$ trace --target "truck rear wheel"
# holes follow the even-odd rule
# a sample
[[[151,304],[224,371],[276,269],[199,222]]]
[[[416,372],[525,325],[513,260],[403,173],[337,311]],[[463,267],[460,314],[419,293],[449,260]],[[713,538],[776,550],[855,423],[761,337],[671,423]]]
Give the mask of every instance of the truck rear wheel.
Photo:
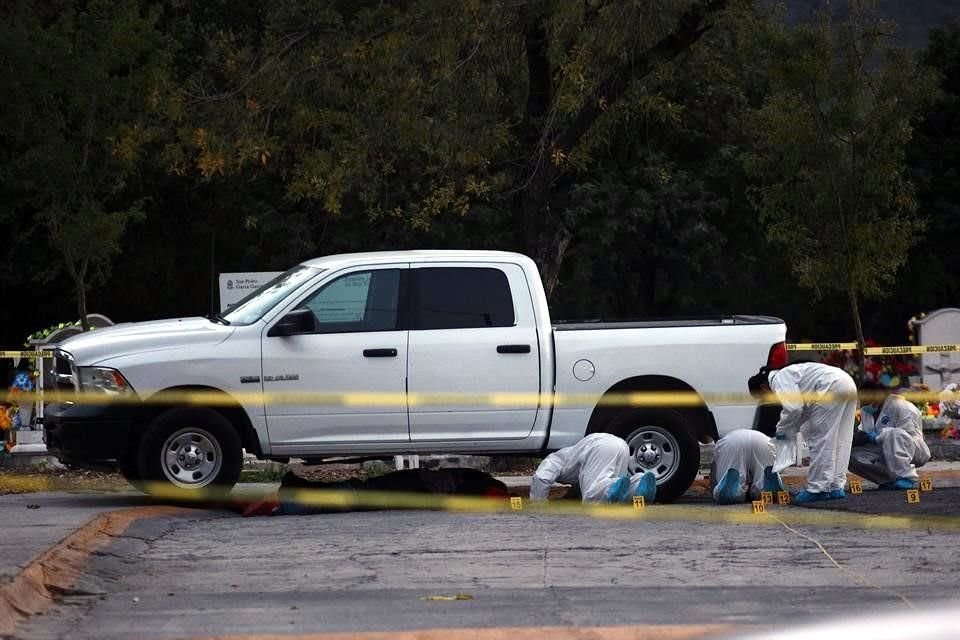
[[[655,474],[657,482],[656,501],[661,502],[671,502],[682,495],[692,484],[699,469],[700,455],[698,440],[693,429],[683,414],[675,410],[665,409],[630,409],[622,412],[610,421],[605,430],[620,436],[628,443],[632,459],[639,471],[650,471]]]
[[[228,493],[239,479],[242,463],[242,448],[239,435],[228,420],[221,414],[209,408],[174,408],[162,413],[151,422],[141,440],[138,463],[146,491],[154,495],[187,498]]]

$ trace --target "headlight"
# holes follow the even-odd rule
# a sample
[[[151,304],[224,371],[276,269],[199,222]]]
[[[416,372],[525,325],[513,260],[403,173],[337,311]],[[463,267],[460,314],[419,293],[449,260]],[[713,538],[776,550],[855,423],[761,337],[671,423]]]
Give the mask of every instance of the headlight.
[[[78,367],[80,390],[86,392],[97,392],[115,395],[133,394],[134,390],[120,372],[112,368],[98,367]]]

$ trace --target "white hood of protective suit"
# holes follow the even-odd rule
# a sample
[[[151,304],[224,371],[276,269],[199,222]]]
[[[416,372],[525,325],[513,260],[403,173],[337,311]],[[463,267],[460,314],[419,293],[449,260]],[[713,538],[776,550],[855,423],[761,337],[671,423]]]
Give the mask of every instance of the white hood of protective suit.
[[[71,354],[79,366],[97,365],[108,359],[139,353],[190,346],[219,344],[233,333],[234,327],[223,325],[202,317],[185,318],[120,324],[87,332],[70,337],[56,346]]]

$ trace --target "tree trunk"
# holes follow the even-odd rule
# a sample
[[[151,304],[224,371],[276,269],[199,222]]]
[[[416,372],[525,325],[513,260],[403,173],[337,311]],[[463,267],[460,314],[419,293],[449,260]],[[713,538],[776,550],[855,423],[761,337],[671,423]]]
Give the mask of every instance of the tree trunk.
[[[673,30],[647,49],[639,48],[639,39],[624,53],[622,62],[606,71],[601,81],[584,100],[579,110],[562,129],[554,129],[548,116],[555,107],[549,51],[549,33],[546,26],[547,14],[541,6],[525,5],[521,15],[524,22],[524,39],[528,78],[528,92],[520,138],[527,161],[515,181],[521,219],[518,225],[521,246],[539,264],[548,300],[559,282],[559,274],[566,250],[573,236],[573,230],[567,228],[550,209],[551,197],[558,178],[565,170],[563,163],[605,111],[621,99],[633,81],[643,78],[690,48],[712,26],[711,18],[726,8],[728,0],[703,0],[692,5],[679,19]]]
[[[857,365],[857,372],[856,381],[859,387],[863,383],[864,377],[864,370],[865,360],[864,355],[865,341],[859,308],[857,292],[853,286],[848,286],[848,293],[857,341],[858,349],[855,356],[855,361]]]
[[[81,283],[77,283],[78,291],[78,306],[80,317],[81,325],[84,332],[89,331],[90,327],[87,317],[87,310],[86,297],[85,284]]]

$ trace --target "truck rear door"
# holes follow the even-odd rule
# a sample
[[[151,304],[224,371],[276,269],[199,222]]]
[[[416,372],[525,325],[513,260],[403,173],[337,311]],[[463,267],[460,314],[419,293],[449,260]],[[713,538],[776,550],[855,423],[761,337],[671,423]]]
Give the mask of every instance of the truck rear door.
[[[412,441],[494,440],[524,438],[532,431],[539,409],[534,399],[540,388],[539,344],[530,293],[523,270],[518,264],[481,263],[425,263],[411,265],[411,330],[409,336],[408,375],[410,437]],[[519,400],[496,398],[495,394],[503,392],[519,393],[530,397]],[[422,394],[435,396],[424,401],[419,398]]]

